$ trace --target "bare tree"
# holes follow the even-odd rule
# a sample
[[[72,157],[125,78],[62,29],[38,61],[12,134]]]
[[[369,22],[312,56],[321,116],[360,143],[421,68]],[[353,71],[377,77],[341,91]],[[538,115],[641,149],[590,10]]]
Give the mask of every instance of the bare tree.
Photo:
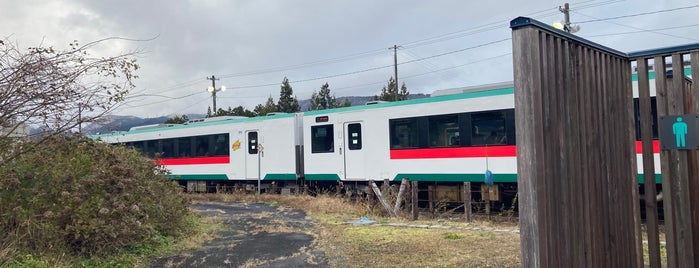
[[[136,52],[124,53],[115,56],[101,57],[92,56],[88,51],[117,38],[108,38],[81,45],[76,41],[72,42],[69,49],[61,50],[42,46],[20,49],[18,44],[0,39],[0,128],[0,159],[6,160],[19,154],[22,150],[3,150],[14,143],[7,138],[20,126],[31,126],[42,130],[36,140],[41,141],[43,137],[65,133],[86,122],[92,121],[104,115],[122,101],[129,90],[134,87],[133,80],[137,78],[135,72],[139,67],[134,58]]]

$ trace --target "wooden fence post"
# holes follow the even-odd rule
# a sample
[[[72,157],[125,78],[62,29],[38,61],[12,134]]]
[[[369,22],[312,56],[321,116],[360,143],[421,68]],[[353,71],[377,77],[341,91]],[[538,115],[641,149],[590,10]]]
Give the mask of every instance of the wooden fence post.
[[[394,206],[394,212],[397,213],[400,211],[401,204],[403,201],[404,190],[405,190],[407,184],[409,184],[408,180],[407,178],[403,178],[401,182],[401,183],[397,197],[396,202]]]
[[[434,212],[434,204],[435,200],[434,191],[435,187],[434,184],[429,184],[428,187],[428,207],[430,212]]]
[[[380,202],[384,207],[390,215],[390,216],[395,217],[396,217],[396,213],[395,212],[387,201],[383,196],[380,189],[378,187],[373,180],[372,182],[371,180],[371,186]]]
[[[411,200],[412,206],[411,204],[412,212],[412,220],[417,220],[419,215],[418,214],[418,182],[416,181],[412,181],[411,186],[411,190],[412,194],[411,196],[412,202]]]
[[[470,222],[472,221],[472,217],[471,196],[471,183],[469,182],[464,182],[463,185],[463,192],[464,212],[464,217],[466,222]]]

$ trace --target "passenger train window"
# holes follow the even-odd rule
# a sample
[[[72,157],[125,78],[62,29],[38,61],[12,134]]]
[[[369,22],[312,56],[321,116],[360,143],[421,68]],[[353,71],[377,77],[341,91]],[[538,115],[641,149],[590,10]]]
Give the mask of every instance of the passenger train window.
[[[175,153],[175,149],[176,139],[165,139],[161,141],[161,158],[172,158],[176,157]]]
[[[200,136],[194,137],[194,143],[195,147],[194,154],[195,157],[208,156],[212,155],[210,153],[211,137],[207,135],[208,136]]]
[[[334,152],[334,129],[332,124],[327,125],[311,126],[311,153],[327,153]]]
[[[347,134],[348,148],[350,150],[360,150],[362,147],[362,138],[361,125],[362,124],[358,123],[347,124],[347,130],[348,136]]]
[[[505,111],[491,111],[485,112],[472,113],[471,119],[472,121],[471,145],[500,145],[507,144],[506,118]]]
[[[216,134],[218,135],[213,135],[214,137],[214,151],[213,155],[216,156],[224,156],[229,155],[229,135],[227,134]]]
[[[248,132],[248,153],[251,154],[257,154],[258,152],[258,133],[256,132]]]
[[[419,131],[418,122],[417,118],[405,118],[401,119],[393,119],[389,120],[389,124],[390,146],[391,149],[410,148],[415,148],[419,147]]]
[[[429,141],[429,147],[449,147],[460,146],[460,135],[458,121],[458,115],[454,114],[448,115],[432,116],[428,117],[429,125],[429,133],[428,137]]]
[[[190,157],[193,155],[192,152],[192,147],[191,142],[192,144],[192,138],[190,137],[183,137],[177,139],[178,151],[178,157]]]

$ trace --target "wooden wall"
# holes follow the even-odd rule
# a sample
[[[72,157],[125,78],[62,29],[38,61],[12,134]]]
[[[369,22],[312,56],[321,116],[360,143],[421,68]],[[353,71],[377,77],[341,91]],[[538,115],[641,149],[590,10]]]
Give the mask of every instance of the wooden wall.
[[[523,267],[639,267],[642,263],[635,142],[630,62],[625,54],[557,30],[528,18],[517,18],[511,22],[513,43],[518,180],[520,199],[520,220]]]

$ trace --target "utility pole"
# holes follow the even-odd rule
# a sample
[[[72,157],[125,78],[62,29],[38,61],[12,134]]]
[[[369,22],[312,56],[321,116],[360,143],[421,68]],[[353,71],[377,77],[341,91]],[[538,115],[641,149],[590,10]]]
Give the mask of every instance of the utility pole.
[[[214,74],[210,77],[205,78],[212,81],[212,87],[208,90],[212,93],[213,103],[213,109],[212,114],[215,115],[217,110],[216,107],[216,91],[215,81],[221,79],[215,78]]]
[[[392,47],[388,49],[394,49],[394,70],[395,86],[395,90],[393,95],[394,99],[394,101],[397,101],[398,99],[398,91],[399,87],[398,80],[397,58],[397,50],[400,46],[395,45]]]
[[[559,6],[559,11],[563,13],[564,15],[564,31],[569,32],[571,32],[571,26],[570,28],[571,21],[570,23],[569,7],[569,3],[565,3],[563,8]]]

